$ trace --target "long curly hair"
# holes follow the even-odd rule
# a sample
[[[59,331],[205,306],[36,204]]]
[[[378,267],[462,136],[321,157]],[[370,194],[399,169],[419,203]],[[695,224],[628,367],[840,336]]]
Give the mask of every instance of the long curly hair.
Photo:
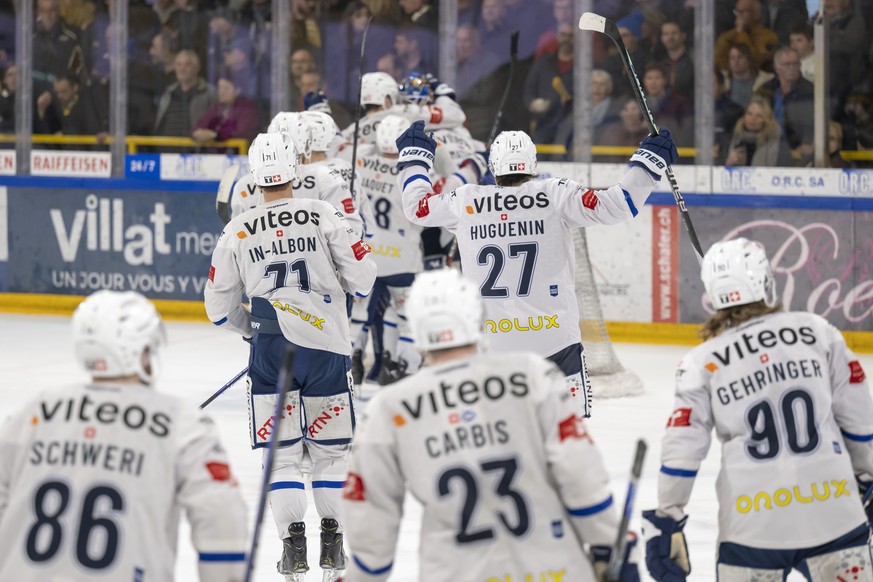
[[[701,338],[705,341],[713,338],[730,329],[738,326],[750,320],[760,316],[779,312],[783,310],[782,301],[778,301],[772,306],[767,306],[763,300],[758,302],[717,310],[703,325],[700,331]]]

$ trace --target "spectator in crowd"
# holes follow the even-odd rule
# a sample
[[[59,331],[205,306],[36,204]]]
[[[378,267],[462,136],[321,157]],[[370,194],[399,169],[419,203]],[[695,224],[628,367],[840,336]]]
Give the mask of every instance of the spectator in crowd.
[[[54,100],[59,119],[61,123],[60,132],[65,135],[98,135],[107,131],[108,127],[102,126],[93,101],[80,98],[80,81],[76,75],[68,73],[57,76],[54,82]]]
[[[0,0],[0,67],[6,67],[12,64],[15,59],[15,14],[16,8],[14,2],[18,0]]]
[[[596,135],[596,144],[607,146],[621,146],[636,147],[649,133],[648,127],[639,105],[635,97],[622,97],[618,121],[604,125]],[[598,156],[597,161],[609,163],[620,163],[627,160],[627,155],[619,156]]]
[[[813,58],[815,48],[813,30],[809,24],[805,23],[801,23],[789,34],[789,46],[797,52],[800,59],[801,67],[801,75],[810,82],[814,82],[814,74],[815,70]]]
[[[548,31],[551,32],[551,41],[546,52],[554,52],[557,48],[556,36],[557,24],[563,21],[564,15],[558,20],[558,13],[565,11],[566,0],[550,0],[546,3],[527,0],[503,0],[507,26],[510,31],[520,30],[518,52],[519,59],[526,59],[535,53],[542,34]],[[552,13],[555,18],[554,23],[543,17],[547,4],[552,4]],[[499,47],[501,58],[508,60],[507,56],[509,45],[505,43],[503,47]],[[571,14],[569,22],[575,26]]]
[[[822,9],[828,20],[829,68],[828,90],[836,110],[841,110],[846,98],[854,88],[864,83],[869,86],[867,59],[870,42],[864,20],[859,11],[854,8],[852,0],[823,0]]]
[[[737,121],[726,160],[724,165],[731,166],[780,166],[791,165],[791,159],[780,128],[767,101],[760,96],[756,95],[751,98],[742,118]]]
[[[250,142],[258,133],[261,125],[257,108],[251,100],[242,95],[239,88],[235,86],[231,75],[221,75],[217,84],[217,102],[209,107],[206,111],[197,121],[191,135],[193,139],[201,145],[213,141],[224,141],[234,138],[242,138]]]
[[[533,58],[538,59],[544,55],[553,53],[558,49],[557,31],[560,26],[567,24],[574,25],[573,19],[574,13],[572,0],[553,0],[552,11],[554,19],[554,28],[543,32],[538,38]],[[543,20],[541,16],[537,16],[530,22],[538,22]],[[526,28],[522,26],[518,30],[524,30],[525,34],[530,34]]]
[[[272,4],[271,0],[247,0],[243,5],[240,11],[240,22],[247,28],[254,52],[254,59],[250,66],[255,80],[252,94],[261,96],[263,100],[268,100],[271,93],[271,41],[272,35],[271,30],[272,14],[271,10]]]
[[[165,30],[153,37],[149,53],[152,66],[150,73],[154,84],[154,95],[159,96],[172,84],[176,81],[175,66],[175,61],[178,51],[175,38]]]
[[[829,121],[828,126],[828,166],[832,168],[851,168],[852,164],[842,158],[840,152],[843,146],[844,134],[842,125],[835,121]]]
[[[403,14],[404,23],[406,23],[436,31],[439,25],[439,21],[437,12],[430,0],[398,0]]]
[[[347,109],[340,102],[340,100],[333,98],[332,88],[328,86],[320,73],[315,71],[302,74],[300,90],[303,96],[301,99],[299,110],[303,110],[303,101],[308,94],[322,92],[329,97],[328,104],[331,111],[328,112],[340,128],[347,127],[353,123],[354,119]]]
[[[178,47],[196,52],[201,62],[205,62],[208,44],[209,30],[209,19],[207,13],[198,8],[198,0],[175,0],[178,10],[171,15],[165,27],[176,37]]]
[[[214,101],[214,95],[204,80],[200,76],[200,60],[194,51],[184,49],[177,54],[175,61],[176,82],[168,87],[160,98],[156,115],[154,134],[161,136],[189,136],[196,121],[200,119]]]
[[[500,66],[501,60],[497,55],[483,50],[477,30],[471,24],[461,24],[456,31],[456,46],[457,66],[455,88],[459,96],[463,96],[479,79],[492,72]]]
[[[633,16],[637,18],[642,17],[640,29],[640,49],[650,54],[653,60],[663,61],[665,57],[665,52],[661,38],[661,27],[666,20],[663,13],[655,8],[644,4],[640,11],[633,13]]]
[[[691,145],[693,141],[693,105],[681,94],[668,92],[666,68],[661,62],[648,62],[645,68],[642,80],[647,102],[658,124],[669,127],[672,131],[676,143],[682,145]]]
[[[78,35],[61,17],[58,0],[37,0],[36,11],[36,23],[33,40],[33,59],[32,64],[33,92],[37,95],[52,90],[54,81],[57,76],[69,72],[81,76],[84,66],[84,58]]]
[[[70,19],[65,16],[65,11],[62,11],[62,16],[77,32],[79,39],[79,44],[83,52],[83,81],[93,76],[108,78],[108,45],[106,41],[109,24],[109,16],[105,10],[99,10],[97,0],[78,0],[76,4],[75,20]]]
[[[635,13],[639,16],[622,18],[616,24],[624,44],[631,57],[635,70],[643,71],[650,58],[650,54],[640,48],[639,40],[642,33],[642,13]],[[625,79],[625,70],[623,62],[615,47],[609,46],[609,55],[604,58],[600,68],[607,71],[612,76],[616,95],[630,94],[632,90],[628,83],[618,82]]]
[[[15,65],[11,63],[3,72],[2,79],[0,79],[0,133],[10,134],[15,132],[15,98],[16,76],[17,71]]]
[[[752,59],[750,46],[744,44],[732,45],[729,51],[728,68],[725,72],[725,83],[730,99],[745,108],[754,92],[767,82],[774,78],[773,74],[759,70]]]
[[[254,79],[250,65],[253,59],[253,47],[244,27],[236,23],[234,14],[229,8],[220,8],[214,11],[209,23],[209,37],[206,78],[210,86],[216,86],[220,75],[229,75],[236,89],[249,96],[254,87]]]
[[[302,48],[292,52],[290,62],[290,80],[291,102],[298,104],[298,111],[302,105],[302,99],[305,94],[301,89],[302,78],[305,73],[317,71],[317,67],[314,55],[309,49]]]
[[[398,82],[399,85],[403,78],[403,71],[399,66],[397,56],[392,52],[385,54],[378,59],[376,69],[379,72],[384,72],[388,74]]]
[[[318,50],[322,48],[322,39],[318,21],[317,4],[316,0],[291,0],[292,32],[292,51],[303,48],[309,48],[313,50]]]
[[[768,69],[771,63],[773,53],[778,45],[778,40],[776,33],[762,24],[762,9],[760,0],[737,0],[735,7],[735,27],[718,36],[715,51],[716,66],[720,69],[727,69],[730,47],[739,44],[744,44],[749,46],[753,64],[759,69]]]
[[[523,100],[535,121],[531,136],[535,143],[554,143],[558,127],[564,118],[572,114],[572,97],[570,93],[573,87],[573,62],[574,28],[571,24],[562,24],[558,30],[558,49],[554,54],[542,56],[533,63],[525,82]]]
[[[670,91],[692,100],[694,93],[694,63],[686,43],[686,35],[682,30],[677,22],[665,21],[661,26],[660,40],[665,50],[665,58],[664,63],[667,70],[667,80]]]
[[[481,6],[481,16],[477,28],[483,49],[501,57],[507,53],[507,49],[510,45],[510,39],[512,28],[507,16],[505,0],[483,0]]]
[[[776,33],[780,45],[789,45],[789,36],[799,25],[807,24],[809,17],[806,0],[765,0],[762,12],[762,24]]]
[[[762,85],[756,92],[766,100],[781,131],[791,150],[795,150],[800,156],[803,163],[812,156],[814,131],[813,124],[814,113],[813,102],[813,84],[800,76],[800,60],[797,52],[789,47],[781,47],[774,56],[775,78]]]
[[[167,25],[171,16],[179,9],[174,0],[154,0],[153,8],[159,19],[162,26]]]
[[[421,31],[411,27],[405,27],[398,30],[395,35],[394,50],[403,73],[404,78],[413,72],[429,73],[436,74],[438,70],[428,52],[428,45],[424,37],[425,31]]]
[[[390,26],[395,26],[400,24],[401,20],[401,12],[398,0],[363,0],[372,15],[374,24],[380,24]]]
[[[594,69],[591,74],[591,125],[592,129],[595,133],[602,127],[619,120],[619,111],[620,103],[612,97],[613,89],[613,83],[612,78],[606,71],[599,69]]]
[[[732,100],[726,91],[724,74],[716,69],[714,73],[714,94],[715,98],[714,109],[714,141],[713,164],[722,166],[730,150],[730,144],[733,138],[733,132],[737,121],[744,115],[744,108]]]

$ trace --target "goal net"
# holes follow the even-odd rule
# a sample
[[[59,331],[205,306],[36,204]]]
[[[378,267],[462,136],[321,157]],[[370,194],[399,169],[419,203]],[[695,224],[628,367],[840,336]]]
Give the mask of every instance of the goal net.
[[[585,228],[575,230],[574,236],[574,247],[576,260],[575,281],[577,303],[580,315],[580,327],[585,357],[594,397],[607,398],[641,394],[644,390],[642,380],[633,372],[625,369],[617,357],[607,332],[589,255]]]

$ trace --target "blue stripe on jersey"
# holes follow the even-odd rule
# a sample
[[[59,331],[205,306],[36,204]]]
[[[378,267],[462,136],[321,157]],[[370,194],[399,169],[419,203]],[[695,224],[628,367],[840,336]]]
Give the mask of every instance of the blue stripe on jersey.
[[[388,327],[397,328],[398,326],[398,324],[385,320],[384,322],[383,320],[383,325]]]
[[[199,561],[210,562],[236,562],[245,560],[245,553],[211,553],[201,552],[199,555]]]
[[[416,180],[425,180],[428,184],[432,186],[430,179],[426,175],[422,174],[416,174],[411,176],[405,181],[403,185],[403,189],[405,190],[407,186],[411,183]]]
[[[468,183],[464,176],[457,172],[452,175],[455,176],[461,180],[462,184],[466,184]]]
[[[597,504],[591,506],[579,508],[568,508],[568,514],[579,517],[587,517],[598,513],[610,507],[613,503],[613,499],[611,494],[607,499]]]
[[[407,337],[401,336],[400,338],[399,336],[399,341],[404,342],[410,343],[414,343],[414,339]]]
[[[863,435],[859,435],[851,433],[841,429],[841,432],[844,437],[850,440],[858,442],[868,442],[873,440],[873,434]]]
[[[345,486],[345,481],[318,480],[312,480],[312,488],[324,488],[341,489]]]
[[[631,212],[633,217],[635,217],[638,215],[638,211],[634,204],[632,199],[630,195],[626,190],[622,189],[623,194]]]
[[[212,322],[217,326],[220,326],[227,322],[228,321],[228,317],[224,317],[217,321]]]
[[[365,565],[357,556],[353,555],[352,558],[355,564],[363,571],[368,574],[376,576],[384,574],[390,571],[393,566],[393,562],[389,563],[388,565],[381,568],[372,569]]]
[[[366,294],[362,294],[358,292],[355,292],[355,296],[360,298],[364,298],[368,296]]]
[[[277,482],[271,483],[270,487],[270,491],[285,489],[305,489],[304,483],[297,481],[281,481]]]
[[[660,472],[671,476],[692,478],[697,476],[698,470],[688,470],[673,468],[665,466],[660,467]]]

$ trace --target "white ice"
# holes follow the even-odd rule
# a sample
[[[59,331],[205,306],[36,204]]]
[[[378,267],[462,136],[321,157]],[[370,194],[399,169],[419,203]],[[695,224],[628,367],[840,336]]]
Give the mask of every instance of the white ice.
[[[617,499],[624,500],[627,476],[636,440],[642,436],[650,445],[631,529],[639,530],[639,510],[654,507],[661,434],[672,408],[674,367],[688,347],[622,344],[615,347],[621,362],[644,380],[647,392],[639,397],[596,401],[590,429],[606,460]],[[78,369],[72,355],[68,317],[0,315],[0,416],[12,412],[38,389],[55,387],[86,379],[85,373]],[[161,354],[162,370],[157,389],[179,395],[195,407],[246,365],[247,347],[238,337],[206,324],[172,322],[167,325],[169,344]],[[231,458],[232,467],[252,512],[260,489],[260,455],[249,450],[244,382],[238,383],[207,408],[216,421]],[[693,568],[691,580],[713,580],[717,516],[714,484],[719,464],[719,448],[714,445],[698,476],[688,512],[690,516],[686,531]],[[420,511],[415,501],[409,497],[391,582],[415,582],[417,578],[417,548]],[[269,512],[262,529],[254,579],[262,582],[283,580],[274,567],[281,549]],[[176,568],[178,582],[196,582],[196,555],[188,540],[188,527],[183,521]],[[317,566],[318,547],[317,536],[319,522],[311,498],[306,521],[310,536],[309,553],[311,567],[307,581],[321,581],[321,573]],[[873,370],[873,355],[859,358],[866,370]],[[642,566],[643,579],[649,579]],[[788,580],[801,580],[794,575]]]

